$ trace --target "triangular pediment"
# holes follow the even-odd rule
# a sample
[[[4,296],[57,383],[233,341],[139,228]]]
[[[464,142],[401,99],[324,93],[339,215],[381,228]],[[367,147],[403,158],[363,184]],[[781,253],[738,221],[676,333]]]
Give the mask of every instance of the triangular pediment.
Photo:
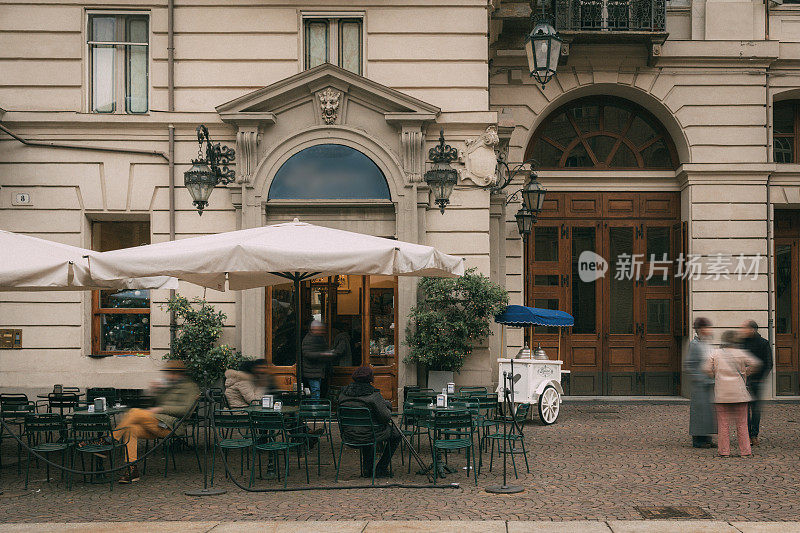
[[[439,114],[440,108],[364,77],[327,63],[302,72],[247,94],[216,107],[216,111],[227,122],[238,122],[237,118],[244,120],[272,117],[273,122],[275,115],[301,101],[313,98],[316,93],[330,87],[347,94],[348,98],[365,102],[388,117],[397,116],[408,118],[417,117],[422,120],[430,120]]]

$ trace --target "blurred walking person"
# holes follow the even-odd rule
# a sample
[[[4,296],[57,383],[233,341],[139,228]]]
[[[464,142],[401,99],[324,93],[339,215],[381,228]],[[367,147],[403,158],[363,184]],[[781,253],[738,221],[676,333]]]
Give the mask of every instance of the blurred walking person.
[[[746,377],[761,368],[761,362],[749,353],[737,347],[739,339],[735,331],[724,331],[719,349],[713,351],[705,364],[705,371],[714,378],[714,401],[716,405],[718,418],[718,452],[721,457],[730,457],[730,433],[731,425],[735,425],[740,456],[747,457],[752,455],[747,424],[747,407],[752,398],[746,386]]]
[[[717,432],[715,416],[713,410],[713,392],[714,380],[703,370],[710,353],[709,341],[712,337],[711,323],[707,318],[699,317],[694,320],[693,325],[695,336],[690,343],[688,353],[684,361],[684,373],[690,382],[691,396],[689,432],[692,438],[692,445],[696,448],[709,448],[713,446],[711,436]]]
[[[758,332],[758,325],[754,320],[748,320],[740,327],[741,347],[749,352],[761,362],[761,367],[747,378],[747,385],[753,400],[748,405],[748,429],[751,446],[758,446],[762,404],[761,400],[765,378],[773,367],[773,355],[769,341],[763,338]]]

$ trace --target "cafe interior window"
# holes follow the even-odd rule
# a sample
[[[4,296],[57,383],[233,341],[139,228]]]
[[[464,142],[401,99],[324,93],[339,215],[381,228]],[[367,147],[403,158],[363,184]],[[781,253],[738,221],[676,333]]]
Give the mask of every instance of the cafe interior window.
[[[304,21],[304,42],[305,54],[304,69],[310,69],[328,62],[357,74],[362,74],[363,54],[363,19],[359,18],[329,17],[306,17]]]
[[[149,353],[150,349],[150,290],[130,290],[103,290],[93,291],[92,300],[92,351],[94,355],[107,354]],[[150,243],[150,222],[136,222],[132,221],[118,222],[102,221],[93,223],[92,231],[93,249],[102,252],[146,244]]]
[[[95,113],[123,113],[132,114],[148,112],[148,76],[149,16],[142,14],[95,13],[88,16],[87,36],[90,82],[90,99],[91,111]]]
[[[302,336],[306,335],[311,320],[320,320],[326,325],[328,345],[342,355],[334,362],[334,366],[345,367],[356,367],[366,364],[377,366],[394,365],[397,339],[396,317],[397,307],[397,278],[390,276],[352,276],[333,276],[307,281],[301,284],[300,309]],[[268,288],[266,292],[267,337],[267,360],[274,366],[292,366],[296,362],[295,331],[294,289],[291,283]]]

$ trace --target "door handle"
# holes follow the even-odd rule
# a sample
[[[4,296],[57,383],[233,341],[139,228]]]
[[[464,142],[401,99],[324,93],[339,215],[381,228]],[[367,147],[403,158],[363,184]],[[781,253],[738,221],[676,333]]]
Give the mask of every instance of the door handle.
[[[569,228],[565,225],[567,224],[562,224],[561,227],[561,237],[568,238],[569,236]]]
[[[562,275],[561,278],[561,285],[565,287],[568,287],[569,285],[569,275]]]

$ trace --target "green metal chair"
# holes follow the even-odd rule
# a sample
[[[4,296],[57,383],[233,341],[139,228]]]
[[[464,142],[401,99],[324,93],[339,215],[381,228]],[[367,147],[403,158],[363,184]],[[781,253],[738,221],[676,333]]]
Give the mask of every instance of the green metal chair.
[[[377,430],[382,428],[375,424],[370,409],[366,407],[349,407],[340,405],[338,412],[338,422],[340,431],[341,441],[339,456],[336,472],[335,482],[338,482],[339,473],[341,465],[343,450],[345,446],[360,450],[366,448],[371,448],[373,460],[371,465],[372,481],[373,487],[375,483],[375,471],[378,460],[377,450],[378,446],[377,435]],[[357,428],[366,429],[370,437],[364,440],[367,442],[357,442],[350,440],[346,437],[347,429],[359,429]]]
[[[433,429],[433,460],[434,484],[436,484],[438,474],[439,452],[445,453],[460,450],[465,450],[467,465],[469,467],[471,462],[475,483],[477,487],[477,471],[475,463],[473,439],[474,433],[474,425],[472,416],[468,410],[441,411],[434,412],[432,419]],[[469,468],[466,475],[469,476]]]
[[[108,406],[113,406],[117,399],[117,392],[115,388],[111,387],[93,387],[86,390],[86,405],[93,404],[94,400],[98,398],[106,398]]]
[[[265,412],[255,411],[250,413],[251,435],[253,440],[250,482],[250,487],[254,485],[255,477],[256,453],[267,452],[276,456],[283,452],[285,470],[284,483],[286,489],[289,471],[289,462],[288,455],[291,450],[296,450],[298,455],[298,467],[302,450],[305,458],[305,467],[307,483],[310,483],[308,464],[307,449],[304,445],[304,439],[297,438],[298,434],[290,434],[285,424],[286,418],[282,412]],[[277,476],[280,481],[280,469],[279,462],[276,457],[275,464]]]
[[[27,395],[14,393],[2,393],[0,396],[0,417],[8,428],[9,435],[5,434],[4,427],[0,427],[0,448],[4,439],[13,439],[12,427],[16,427],[18,437],[22,438],[24,434],[24,430],[25,418],[27,414],[36,412],[36,404],[28,399]],[[21,467],[22,445],[17,441],[17,474],[21,475]],[[2,454],[0,451],[0,467],[2,467]]]
[[[310,399],[308,400],[301,400],[299,407],[299,424],[298,431],[292,434],[293,438],[303,439],[309,445],[313,439],[317,442],[317,457],[318,475],[320,475],[321,469],[321,448],[320,444],[323,437],[328,439],[335,468],[337,464],[336,457],[332,440],[332,409],[330,400],[324,399]],[[321,432],[317,431],[317,425],[321,426]]]
[[[247,411],[240,409],[218,409],[213,411],[212,425],[214,429],[214,450],[212,457],[211,479],[214,479],[216,453],[218,449],[227,463],[228,451],[235,450],[240,450],[240,476],[244,473],[245,451],[252,447],[253,440],[250,434],[250,415]],[[227,479],[228,473],[226,468],[225,476]],[[248,463],[250,454],[247,455]]]
[[[28,489],[29,475],[32,456],[33,451],[47,458],[52,453],[61,452],[61,467],[66,467],[72,444],[69,439],[66,421],[61,415],[52,413],[41,414],[31,413],[25,416],[25,423],[24,432],[27,438],[28,445],[25,480],[25,489]],[[45,462],[47,483],[50,481],[50,464]],[[70,486],[70,480],[69,473],[66,473],[67,490]],[[61,477],[64,478],[64,470]]]
[[[511,456],[515,477],[518,478],[517,467],[514,459],[515,455],[523,455],[525,462],[527,472],[530,473],[530,471],[524,439],[523,428],[530,409],[530,404],[518,404],[513,415],[516,424],[513,424],[510,416],[495,420],[497,420],[503,424],[503,431],[488,434],[485,438],[491,442],[490,459],[489,471],[492,471],[495,441],[498,443],[498,456],[502,456],[504,453]],[[510,429],[506,433],[505,428],[507,424],[511,425]],[[507,447],[504,447],[504,442],[507,438]],[[521,447],[516,447],[518,442]]]
[[[72,417],[72,431],[71,438],[73,454],[71,464],[74,464],[75,453],[80,457],[82,470],[86,470],[84,458],[88,453],[91,465],[96,459],[100,470],[102,470],[102,459],[108,457],[110,470],[114,468],[114,455],[117,450],[124,450],[125,443],[113,438],[111,419],[106,413],[74,413]],[[111,490],[113,491],[114,479],[108,475]],[[95,474],[89,474],[90,483]]]

